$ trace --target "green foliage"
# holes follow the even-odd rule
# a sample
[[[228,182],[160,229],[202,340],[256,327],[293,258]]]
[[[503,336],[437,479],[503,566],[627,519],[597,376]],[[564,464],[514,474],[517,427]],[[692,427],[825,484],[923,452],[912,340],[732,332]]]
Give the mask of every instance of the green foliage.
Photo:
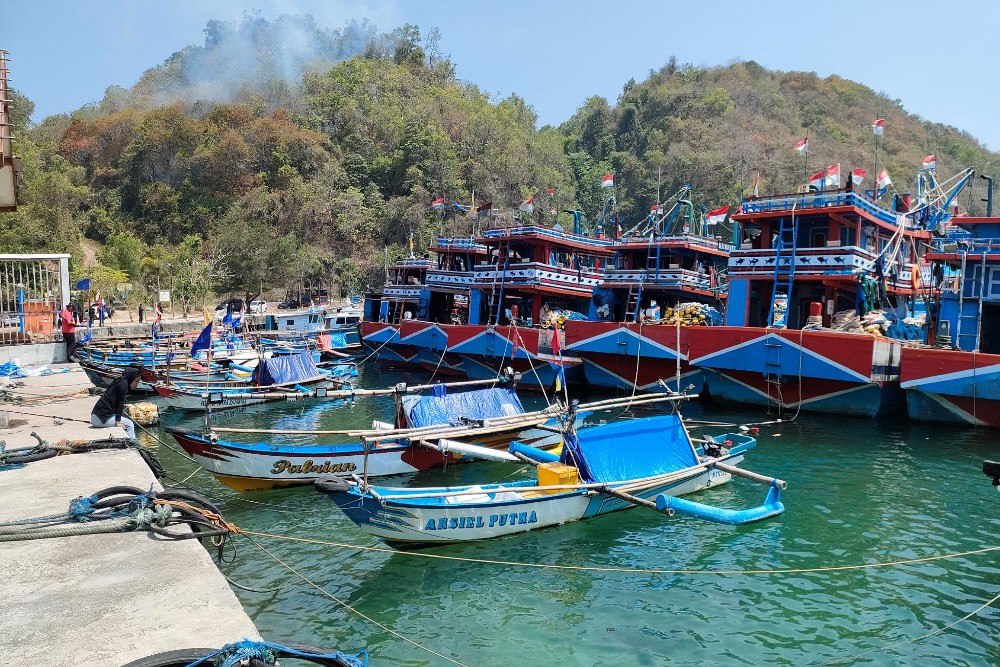
[[[31,101],[15,94],[16,147],[23,166],[19,213],[0,217],[0,250],[62,250],[81,255],[80,235],[102,244],[99,261],[123,274],[146,296],[157,286],[169,287],[186,308],[213,291],[248,294],[300,284],[323,285],[346,294],[378,286],[387,247],[396,258],[412,230],[419,253],[441,232],[464,235],[475,231],[472,217],[435,214],[428,205],[438,197],[468,205],[493,201],[493,211],[510,219],[523,199],[535,196],[534,222],[550,224],[549,208],[584,210],[588,232],[613,193],[598,187],[603,174],[615,174],[617,207],[634,221],[656,201],[691,183],[696,206],[734,203],[760,173],[761,194],[788,192],[801,183],[803,163],[790,147],[809,132],[812,168],[840,162],[843,172],[872,163],[870,123],[878,113],[888,118],[883,157],[898,188],[905,190],[924,154],[937,153],[939,174],[946,175],[968,165],[995,166],[998,156],[954,128],[928,123],[906,113],[897,102],[851,81],[799,72],[769,72],[753,61],[706,69],[670,62],[641,82],[627,81],[616,103],[592,96],[562,126],[538,128],[535,110],[517,94],[500,99],[455,78],[453,63],[439,51],[440,34],[408,25],[383,35],[364,22],[333,31],[317,27],[310,18],[283,16],[270,22],[251,12],[240,23],[208,22],[203,46],[185,48],[145,74],[133,88],[109,87],[100,103],[26,127]],[[291,61],[302,65],[289,76]]]

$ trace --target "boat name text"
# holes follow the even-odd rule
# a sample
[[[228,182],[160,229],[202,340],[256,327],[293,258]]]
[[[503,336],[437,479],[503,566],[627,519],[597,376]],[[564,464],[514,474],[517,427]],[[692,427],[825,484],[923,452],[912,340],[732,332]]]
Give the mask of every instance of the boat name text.
[[[293,464],[291,461],[282,459],[274,462],[270,474],[277,475],[284,473],[293,474],[320,474],[354,472],[357,468],[356,464],[351,462],[343,463],[333,463],[330,461],[325,461],[320,465],[308,460],[301,464]]]
[[[473,516],[432,518],[427,521],[424,530],[438,530],[461,529],[489,527],[511,525],[520,525],[537,523],[538,519],[535,511],[528,512],[497,514],[491,515],[486,519],[483,515]]]

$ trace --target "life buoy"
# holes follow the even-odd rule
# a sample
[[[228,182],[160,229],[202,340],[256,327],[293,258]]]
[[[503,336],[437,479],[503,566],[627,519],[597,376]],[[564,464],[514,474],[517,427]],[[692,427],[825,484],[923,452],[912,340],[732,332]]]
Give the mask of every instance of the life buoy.
[[[918,264],[915,263],[910,265],[911,269],[911,287],[914,292],[919,293],[922,288],[922,284],[920,268]]]

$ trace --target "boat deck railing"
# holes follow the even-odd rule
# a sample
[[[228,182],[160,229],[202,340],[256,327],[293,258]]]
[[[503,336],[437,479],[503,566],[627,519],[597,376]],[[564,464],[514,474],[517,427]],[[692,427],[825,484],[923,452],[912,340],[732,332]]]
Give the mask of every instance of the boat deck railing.
[[[473,239],[439,237],[436,242],[435,250],[461,250],[484,253],[487,249],[485,245],[477,242]]]
[[[521,226],[501,227],[483,230],[482,237],[488,239],[501,239],[507,237],[541,237],[556,242],[587,245],[596,248],[607,248],[613,245],[614,241],[610,239],[597,239],[534,225]]]
[[[891,225],[898,225],[902,219],[906,227],[915,227],[914,223],[898,213],[885,208],[861,193],[844,190],[779,195],[768,197],[744,200],[741,205],[741,213],[750,214],[792,211],[793,205],[797,213],[816,208],[853,206],[867,213],[874,218]]]
[[[953,253],[957,256],[965,253],[970,255],[983,253],[984,251],[988,253],[1000,253],[1000,238],[974,238],[970,237],[956,238],[947,238],[941,238],[933,239],[932,244],[932,251],[942,253]]]
[[[687,233],[687,234],[657,235],[651,239],[647,236],[633,236],[623,237],[616,242],[620,246],[626,244],[635,245],[637,250],[639,244],[652,246],[677,244],[699,246],[708,249],[731,252],[736,246],[724,242],[717,238]]]
[[[663,268],[658,270],[654,269],[647,271],[643,269],[609,269],[604,272],[604,286],[611,287],[630,285],[640,283],[647,287],[652,286],[672,288],[693,288],[703,290],[711,289],[711,276],[707,273],[688,269],[672,268]]]

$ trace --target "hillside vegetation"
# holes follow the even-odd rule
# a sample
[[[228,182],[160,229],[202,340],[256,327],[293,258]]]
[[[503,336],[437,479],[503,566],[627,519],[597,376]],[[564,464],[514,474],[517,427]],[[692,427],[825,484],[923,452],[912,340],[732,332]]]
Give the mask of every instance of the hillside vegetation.
[[[925,154],[937,153],[939,174],[946,176],[968,165],[989,171],[998,159],[966,133],[907,114],[900,103],[841,78],[767,71],[751,61],[707,69],[669,63],[640,84],[629,80],[616,104],[594,96],[560,127],[538,127],[531,105],[516,95],[497,100],[473,84],[456,80],[451,60],[439,53],[436,30],[424,38],[412,25],[381,35],[370,25],[351,24],[336,32],[318,27],[308,18],[283,16],[272,23],[250,15],[240,25],[209,22],[204,46],[186,48],[146,73],[131,90],[111,87],[99,103],[28,126],[32,102],[15,94],[17,150],[24,161],[19,213],[0,217],[0,246],[6,252],[51,250],[74,252],[74,269],[108,292],[119,282],[131,282],[141,299],[158,284],[192,305],[211,292],[250,294],[304,283],[349,293],[379,284],[384,258],[402,254],[412,230],[419,251],[439,233],[470,234],[476,216],[431,211],[430,202],[440,197],[469,206],[492,201],[494,213],[510,216],[522,200],[535,196],[534,220],[551,225],[550,209],[581,208],[593,222],[611,191],[598,188],[601,175],[615,173],[619,208],[637,221],[661,193],[692,183],[696,202],[712,207],[736,202],[759,175],[761,194],[789,191],[802,183],[803,162],[791,146],[809,132],[809,171],[839,162],[845,176],[853,166],[871,168],[873,148],[870,124],[877,114],[888,118],[880,167],[885,165],[900,191],[906,190]],[[101,243],[98,267],[84,267],[81,238]],[[961,202],[978,210],[980,193]]]

